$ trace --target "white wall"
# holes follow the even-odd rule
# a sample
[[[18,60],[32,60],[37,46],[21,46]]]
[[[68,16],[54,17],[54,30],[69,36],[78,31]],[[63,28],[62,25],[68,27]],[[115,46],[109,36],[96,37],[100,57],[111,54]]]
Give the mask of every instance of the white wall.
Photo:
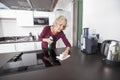
[[[41,31],[44,26],[32,27],[26,27],[28,28],[24,27],[17,26],[16,21],[16,19],[1,19],[3,31],[3,35],[6,36],[28,36],[30,31],[31,32],[32,32],[33,35],[36,35],[41,32]]]
[[[83,0],[83,27],[89,27],[90,29],[90,33],[92,33],[92,31],[93,31],[100,34],[100,41],[98,42],[102,42],[104,40],[108,39],[112,39],[119,40],[120,42],[120,33],[119,28],[120,30],[119,26],[120,28],[120,0]]]
[[[64,9],[63,7],[63,11],[55,11],[55,17],[57,17],[61,15],[63,15],[66,19],[67,17],[67,26],[65,30],[64,31],[65,34],[71,45],[73,46],[73,4],[71,1]],[[62,40],[61,39],[56,43],[58,44],[57,47],[65,47],[65,46]]]

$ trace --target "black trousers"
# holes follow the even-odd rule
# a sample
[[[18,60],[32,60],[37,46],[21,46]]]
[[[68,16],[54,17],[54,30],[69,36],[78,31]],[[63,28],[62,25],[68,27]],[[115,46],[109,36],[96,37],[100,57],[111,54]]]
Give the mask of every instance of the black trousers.
[[[42,59],[46,67],[52,66],[55,65],[60,65],[60,63],[56,58],[56,53],[54,49],[48,49],[42,48],[43,52],[41,55],[41,59]]]

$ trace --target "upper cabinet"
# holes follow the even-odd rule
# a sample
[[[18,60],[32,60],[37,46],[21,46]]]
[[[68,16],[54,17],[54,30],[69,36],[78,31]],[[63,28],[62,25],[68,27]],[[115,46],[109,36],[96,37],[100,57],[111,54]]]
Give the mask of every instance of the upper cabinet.
[[[29,11],[21,10],[17,10],[16,13],[17,21],[17,25],[20,26],[35,26],[34,22],[34,18],[48,18],[49,20],[49,25],[52,25],[54,20],[54,13],[52,12],[36,11]]]
[[[16,11],[14,10],[0,10],[0,18],[16,18]]]
[[[22,10],[18,10],[16,11],[16,15],[17,25],[20,26],[33,26],[34,25],[33,22],[33,11],[28,11]]]
[[[33,11],[25,10],[1,10],[0,13],[0,18],[9,18],[7,19],[12,18],[16,19],[16,25],[19,26],[23,26],[21,27],[27,26],[25,27],[35,26],[37,25],[35,23],[34,25],[34,19],[37,18],[48,18],[49,22],[48,26],[49,25],[52,25],[55,19],[55,13],[53,12],[37,11]],[[45,25],[38,25],[37,26],[43,26]]]
[[[0,18],[5,18],[12,19],[12,18],[16,19],[16,22],[17,26],[33,26],[33,11],[21,10],[1,10],[0,13]]]
[[[49,18],[49,25],[52,25],[55,18],[55,16],[54,12],[50,12],[38,11],[34,11],[34,18]]]

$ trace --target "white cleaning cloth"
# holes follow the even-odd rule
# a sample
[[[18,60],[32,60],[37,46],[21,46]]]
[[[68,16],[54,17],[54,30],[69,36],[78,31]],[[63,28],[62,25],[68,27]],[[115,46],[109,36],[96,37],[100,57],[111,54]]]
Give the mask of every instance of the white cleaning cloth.
[[[64,60],[70,57],[70,55],[67,55],[67,56],[63,58],[63,54],[60,54],[60,56],[56,56],[56,58],[60,60]]]

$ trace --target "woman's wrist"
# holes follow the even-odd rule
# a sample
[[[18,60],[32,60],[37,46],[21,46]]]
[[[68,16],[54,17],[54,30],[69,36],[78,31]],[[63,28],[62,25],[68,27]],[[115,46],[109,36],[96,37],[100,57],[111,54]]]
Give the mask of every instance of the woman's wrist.
[[[71,52],[70,51],[70,47],[67,47],[65,51],[67,53]]]
[[[44,42],[48,42],[48,38],[43,38],[42,41]]]
[[[65,50],[65,53],[69,53],[69,50]]]

